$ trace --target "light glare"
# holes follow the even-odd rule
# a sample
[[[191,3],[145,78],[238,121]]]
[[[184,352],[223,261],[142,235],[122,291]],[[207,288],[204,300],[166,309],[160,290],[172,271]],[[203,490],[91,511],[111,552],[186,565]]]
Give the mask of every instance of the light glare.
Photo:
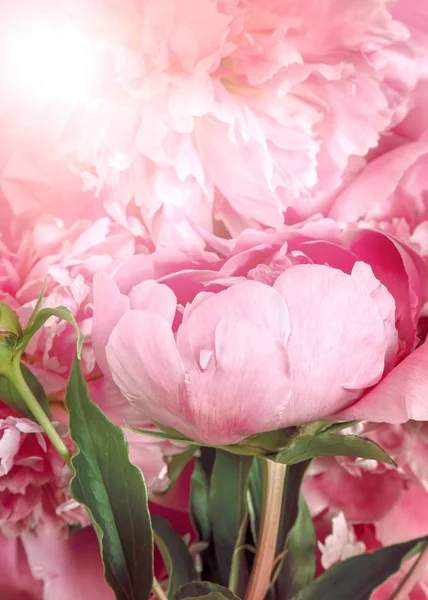
[[[34,99],[72,103],[81,102],[88,98],[96,76],[96,65],[95,56],[89,40],[70,24],[62,28],[44,22],[32,24],[14,36],[14,46],[11,50],[10,55],[14,76],[17,80],[18,87],[30,95]]]

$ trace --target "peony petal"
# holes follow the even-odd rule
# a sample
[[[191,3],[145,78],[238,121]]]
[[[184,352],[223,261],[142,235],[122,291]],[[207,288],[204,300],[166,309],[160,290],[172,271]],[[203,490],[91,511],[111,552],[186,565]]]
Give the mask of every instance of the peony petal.
[[[111,335],[106,348],[106,356],[114,380],[124,395],[149,419],[180,430],[180,422],[186,418],[186,406],[182,401],[184,393],[184,370],[170,326],[165,319],[157,315],[143,311],[131,310],[122,317]]]
[[[269,332],[276,340],[280,346],[285,346],[290,331],[290,322],[286,304],[276,290],[258,282],[244,281],[205,299],[202,303],[198,301],[198,295],[195,299],[197,305],[193,310],[192,305],[186,311],[183,326],[178,329],[177,342],[181,352],[187,344],[192,350],[194,358],[198,361],[201,350],[213,350],[215,342],[215,331],[219,322],[223,320],[234,322],[248,322],[262,332]]]
[[[395,149],[371,162],[362,172],[345,190],[336,200],[329,212],[329,216],[335,220],[348,221],[356,221],[365,216],[374,208],[386,202],[395,191],[406,171],[415,164],[417,160],[428,153],[428,142],[416,142]]]
[[[43,600],[78,600],[91,597],[95,600],[113,600],[114,594],[104,580],[103,569],[97,538],[93,529],[89,527],[78,531],[65,540],[44,536],[39,537],[27,532],[23,537],[23,542],[33,576],[44,583]]]
[[[176,311],[177,303],[177,299],[173,291],[168,287],[153,280],[146,280],[134,286],[129,294],[130,308],[137,309],[162,316],[172,327]]]
[[[299,265],[290,268],[279,277],[274,286],[286,300],[290,315],[291,333],[286,347],[290,361],[290,377],[292,381],[292,400],[289,409],[293,419],[287,424],[297,424],[325,417],[351,402],[364,389],[378,382],[384,372],[386,344],[383,320],[376,305],[363,282],[338,270],[320,265]]]
[[[403,489],[398,502],[393,506],[391,510],[375,523],[376,532],[376,536],[382,544],[386,546],[407,541],[427,535],[428,535],[428,493],[420,483],[409,482],[407,489]]]
[[[288,361],[285,349],[269,331],[263,331],[249,322],[232,322],[224,320],[219,323],[215,332],[215,354],[203,372],[196,368],[192,368],[187,372],[189,407],[188,419],[194,427],[196,439],[211,445],[221,445],[232,444],[261,431],[269,431],[281,427],[283,419],[289,419],[287,411],[289,396]]]
[[[427,377],[428,371],[428,343],[424,343],[397,366],[373,389],[354,405],[336,415],[336,418],[345,420],[352,419],[391,423],[403,423],[411,419],[419,421],[428,421],[428,381]]]
[[[128,309],[130,303],[128,298],[120,293],[118,287],[112,279],[103,274],[97,274],[94,279],[94,310],[91,335],[93,348],[98,365],[105,375],[111,376],[110,370],[106,356],[106,346],[111,333],[118,322]]]

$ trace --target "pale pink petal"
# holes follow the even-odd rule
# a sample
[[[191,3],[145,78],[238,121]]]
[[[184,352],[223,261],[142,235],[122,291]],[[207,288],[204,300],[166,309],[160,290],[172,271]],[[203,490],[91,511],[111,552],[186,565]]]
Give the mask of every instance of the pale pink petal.
[[[299,265],[290,268],[278,278],[274,286],[286,301],[290,315],[291,333],[286,347],[290,362],[290,377],[292,381],[292,400],[289,408],[290,424],[322,418],[353,401],[362,391],[378,382],[384,372],[386,345],[383,318],[363,282],[338,270],[319,265]]]
[[[407,357],[386,376],[381,382],[354,405],[336,415],[340,419],[352,419],[391,423],[404,423],[410,419],[422,421],[428,420],[427,378],[428,366],[428,343],[424,344]]]
[[[388,202],[408,169],[412,167],[418,159],[428,154],[428,142],[416,142],[412,144],[404,145],[378,158],[368,165],[354,182],[350,184],[336,200],[329,213],[330,218],[345,221],[356,221],[365,216],[370,217],[370,212],[377,208],[379,216],[383,216],[381,211],[392,210],[383,204]]]
[[[324,539],[324,543],[317,542],[321,552],[321,561],[322,565],[326,570],[336,563],[364,553],[366,549],[364,542],[358,541],[352,526],[349,526],[343,513],[339,513],[338,517],[333,517],[332,522],[332,533]]]
[[[258,282],[244,281],[209,297],[204,296],[204,302],[198,302],[198,295],[195,300],[197,304],[186,310],[184,325],[179,329],[177,339],[179,347],[183,347],[185,340],[190,344],[196,361],[201,350],[214,349],[214,339],[216,327],[221,320],[236,322],[247,322],[261,331],[269,332],[277,341],[280,347],[286,344],[290,329],[290,321],[286,304],[279,293],[271,288]]]
[[[172,326],[176,311],[177,300],[172,290],[168,287],[153,280],[145,280],[133,287],[128,297],[130,302],[130,309],[137,309],[151,313],[157,314],[165,319]]]
[[[221,445],[235,443],[255,433],[279,428],[284,420],[288,420],[289,387],[287,354],[284,348],[271,332],[262,330],[246,321],[236,322],[224,320],[218,324],[215,333],[215,348],[206,357],[202,354],[199,359],[199,368],[190,368],[187,375],[188,399],[188,413],[186,417],[194,427],[194,437],[209,444]]]
[[[180,424],[185,414],[184,370],[170,326],[164,318],[148,312],[134,310],[126,313],[121,319],[111,335],[106,348],[106,355],[113,379],[127,399],[136,406],[146,418],[180,430]]]
[[[106,357],[106,346],[111,333],[122,316],[129,308],[130,303],[128,298],[120,293],[118,288],[114,281],[103,274],[99,274],[94,279],[94,311],[91,337],[95,355],[98,364],[101,369],[106,375],[110,375],[110,369]]]

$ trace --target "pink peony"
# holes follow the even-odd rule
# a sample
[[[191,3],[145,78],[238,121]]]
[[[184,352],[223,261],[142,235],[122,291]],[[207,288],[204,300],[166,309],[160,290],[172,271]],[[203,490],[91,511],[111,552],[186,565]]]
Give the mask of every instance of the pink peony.
[[[58,128],[60,152],[70,158],[88,185],[106,193],[104,201],[109,213],[125,225],[130,214],[139,214],[157,245],[204,245],[198,227],[213,228],[213,218],[222,220],[233,234],[247,226],[281,226],[286,212],[306,216],[322,209],[330,195],[341,182],[346,167],[377,145],[380,135],[394,127],[410,109],[410,95],[420,75],[405,25],[391,16],[389,0],[335,0],[323,5],[313,0],[279,2],[254,0],[244,3],[237,0],[147,0],[140,4],[130,0],[118,3],[76,1],[68,10],[76,27],[91,40],[101,74],[87,102],[78,103]],[[58,10],[49,6],[45,12],[57,26]],[[13,10],[6,20],[5,31],[13,31]]]
[[[14,416],[10,416],[11,410],[3,405],[0,408],[2,417],[0,421],[0,530],[3,535],[14,537],[27,530],[46,535],[63,536],[67,533],[69,524],[89,523],[89,519],[85,510],[72,500],[69,494],[68,486],[71,473],[54,449],[47,441],[40,427],[27,419]]]
[[[103,371],[113,379],[124,395],[146,418],[175,429],[210,446],[235,443],[255,433],[324,418],[347,409],[346,414],[364,419],[362,408],[376,419],[399,422],[428,415],[418,380],[413,379],[425,368],[427,350],[425,345],[403,360],[417,345],[416,326],[427,288],[427,266],[409,249],[378,231],[340,232],[331,221],[320,220],[270,233],[247,231],[234,242],[219,244],[219,250],[228,245],[225,258],[201,254],[199,270],[191,256],[180,264],[172,252],[170,265],[165,252],[124,262],[114,277],[96,276],[94,291],[94,317],[92,335],[96,358]],[[407,362],[417,365],[409,382]],[[396,370],[404,373],[404,379],[397,383]],[[375,384],[384,386],[383,394],[377,394]],[[390,390],[389,380],[396,382]]]
[[[377,147],[370,152],[354,171],[348,169],[346,181],[332,197],[332,203],[327,211],[330,217],[345,223],[357,223],[361,226],[374,226],[390,232],[413,245],[424,256],[428,256],[428,180],[427,176],[428,156],[428,121],[426,117],[426,107],[428,99],[428,71],[426,58],[428,50],[428,9],[426,4],[413,0],[399,0],[393,10],[393,14],[408,26],[412,34],[410,44],[415,54],[415,63],[419,71],[419,84],[411,95],[411,110],[406,119],[391,131],[382,136]]]

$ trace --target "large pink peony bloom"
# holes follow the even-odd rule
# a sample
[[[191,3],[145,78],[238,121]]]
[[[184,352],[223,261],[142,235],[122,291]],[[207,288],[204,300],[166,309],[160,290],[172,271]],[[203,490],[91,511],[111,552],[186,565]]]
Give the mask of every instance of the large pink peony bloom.
[[[427,287],[427,266],[410,249],[381,233],[366,230],[341,234],[331,221],[320,220],[270,233],[248,231],[231,243],[225,258],[216,258],[210,252],[200,256],[198,270],[195,255],[180,260],[173,252],[169,263],[166,252],[133,258],[121,266],[114,278],[96,276],[94,294],[93,343],[99,366],[113,379],[127,399],[149,419],[178,430],[199,441],[214,445],[230,444],[256,433],[320,419],[347,409],[346,414],[362,419],[366,411],[375,420],[399,422],[412,418],[426,418],[428,409],[416,377],[426,366],[428,347],[424,346],[402,361],[417,346],[416,326]],[[369,389],[383,384],[383,394]],[[417,366],[408,375],[407,361]],[[396,370],[405,375],[397,382]]]
[[[419,69],[419,84],[411,96],[411,110],[406,119],[390,132],[382,137],[378,145],[358,166],[354,171],[348,170],[346,182],[332,197],[332,203],[327,211],[330,217],[345,223],[359,223],[361,227],[369,224],[391,232],[412,244],[424,255],[428,255],[428,124],[426,107],[428,100],[428,71],[426,58],[428,53],[428,6],[416,0],[400,0],[394,8],[393,14],[407,25],[412,33],[411,45],[415,55],[415,64]]]
[[[378,144],[379,136],[397,124],[410,109],[410,93],[420,76],[405,25],[391,17],[389,0],[331,0],[322,4],[313,0],[296,1],[256,0],[146,0],[141,3],[128,0],[121,2],[74,2],[68,9],[75,25],[91,39],[100,67],[100,78],[88,101],[77,105],[61,129],[60,149],[83,175],[86,183],[100,189],[115,189],[105,199],[108,211],[125,225],[130,212],[140,215],[157,245],[203,244],[198,227],[213,228],[213,216],[224,221],[232,234],[247,226],[280,226],[287,211],[304,217],[321,209],[341,180],[346,167]],[[57,24],[58,11],[50,7],[52,18]]]

